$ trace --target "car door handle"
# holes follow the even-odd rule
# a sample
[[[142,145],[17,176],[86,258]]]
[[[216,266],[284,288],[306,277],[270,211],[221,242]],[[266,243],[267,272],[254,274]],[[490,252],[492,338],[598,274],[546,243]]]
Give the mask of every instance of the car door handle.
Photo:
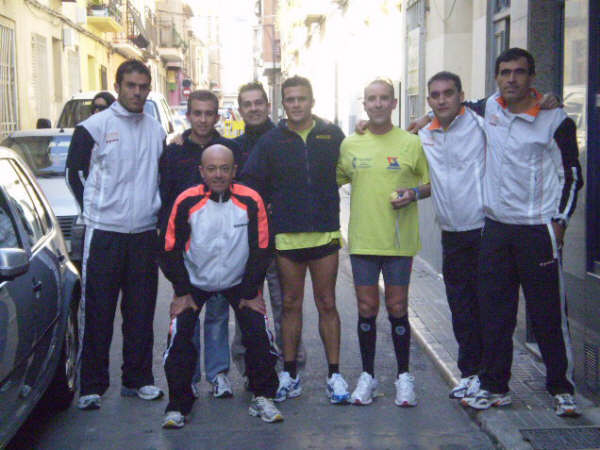
[[[32,283],[33,289],[34,292],[38,292],[41,291],[42,287],[42,281],[37,280],[34,278]]]

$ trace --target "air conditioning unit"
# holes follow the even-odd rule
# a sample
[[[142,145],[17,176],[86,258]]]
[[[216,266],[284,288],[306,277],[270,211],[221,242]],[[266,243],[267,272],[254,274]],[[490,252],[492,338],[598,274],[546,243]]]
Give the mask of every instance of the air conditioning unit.
[[[77,31],[71,28],[66,27],[64,28],[63,29],[63,47],[75,48],[77,46],[78,42],[78,35]]]

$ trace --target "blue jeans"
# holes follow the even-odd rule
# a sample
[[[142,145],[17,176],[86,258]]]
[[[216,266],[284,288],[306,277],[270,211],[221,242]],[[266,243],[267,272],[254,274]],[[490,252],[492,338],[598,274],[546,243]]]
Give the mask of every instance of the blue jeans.
[[[228,372],[230,363],[228,333],[229,309],[229,303],[222,295],[217,294],[210,297],[206,303],[206,307],[204,323],[204,361],[206,378],[209,382],[213,382],[217,375],[222,372]],[[199,316],[195,326],[193,338],[194,343],[198,351],[198,358],[192,381],[194,383],[201,381],[201,356],[200,333],[200,320]]]

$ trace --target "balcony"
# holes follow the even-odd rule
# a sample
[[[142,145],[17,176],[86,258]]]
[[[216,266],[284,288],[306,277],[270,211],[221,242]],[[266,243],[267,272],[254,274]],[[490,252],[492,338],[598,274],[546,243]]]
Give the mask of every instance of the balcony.
[[[123,31],[122,20],[122,4],[121,0],[109,0],[105,1],[99,0],[95,0],[88,2],[87,15],[87,24],[101,32],[107,32],[118,33]]]
[[[131,58],[142,58],[144,50],[151,48],[151,42],[146,29],[145,29],[140,12],[135,8],[130,0],[126,0],[126,18],[125,16],[126,31],[117,33],[114,39],[113,44],[115,48],[121,51]]]
[[[160,40],[160,46],[158,49],[158,54],[165,63],[181,63],[184,59],[184,54],[187,48],[185,42],[175,28],[175,24],[168,20],[161,20],[159,32]]]

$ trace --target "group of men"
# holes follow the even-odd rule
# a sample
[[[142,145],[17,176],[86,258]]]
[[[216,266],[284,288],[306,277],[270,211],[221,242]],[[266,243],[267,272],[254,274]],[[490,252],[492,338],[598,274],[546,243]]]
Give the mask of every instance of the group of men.
[[[242,86],[237,100],[247,128],[234,142],[221,137],[214,128],[218,118],[218,98],[206,90],[190,94],[187,115],[192,128],[163,151],[164,131],[141,111],[152,82],[147,67],[136,61],[125,62],[117,72],[118,102],[76,127],[67,164],[69,181],[80,203],[87,228],[83,266],[81,382],[79,408],[97,409],[108,386],[108,353],[118,293],[122,291],[124,349],[122,393],[151,401],[163,395],[152,379],[152,325],[156,296],[157,260],[174,289],[169,337],[163,360],[169,388],[169,401],[162,424],[167,428],[181,428],[193,404],[200,376],[198,312],[206,302],[209,320],[205,325],[205,366],[215,397],[230,396],[227,318],[229,306],[233,307],[241,334],[244,374],[253,397],[248,412],[270,423],[284,420],[275,403],[302,395],[302,383],[299,362],[305,278],[309,270],[328,367],[326,391],[331,403],[371,404],[378,386],[374,368],[380,273],[384,276],[384,295],[397,364],[395,405],[416,406],[414,379],[409,370],[410,324],[408,317],[408,290],[413,258],[420,248],[417,201],[432,194],[437,220],[442,230],[443,274],[459,351],[458,365],[463,378],[449,395],[478,410],[510,404],[509,381],[519,284],[523,287],[534,330],[547,368],[547,388],[554,397],[558,415],[576,415],[570,348],[560,262],[562,239],[582,184],[574,124],[560,108],[540,110],[538,93],[531,87],[535,77],[534,59],[523,49],[509,49],[496,60],[497,94],[476,103],[465,103],[459,76],[443,71],[430,78],[428,102],[434,113],[421,119],[419,137],[393,126],[392,113],[397,105],[393,84],[381,78],[365,86],[363,104],[370,121],[347,139],[339,127],[312,114],[314,99],[310,81],[295,75],[282,83],[282,103],[287,117],[275,126],[268,117],[269,103],[263,87],[255,82]],[[336,305],[335,287],[341,243],[338,186],[352,184],[348,244],[358,306],[357,331],[363,368],[352,394],[340,370],[340,321]],[[278,344],[272,339],[262,292],[267,273]],[[276,372],[279,350],[283,353],[282,371]]]

